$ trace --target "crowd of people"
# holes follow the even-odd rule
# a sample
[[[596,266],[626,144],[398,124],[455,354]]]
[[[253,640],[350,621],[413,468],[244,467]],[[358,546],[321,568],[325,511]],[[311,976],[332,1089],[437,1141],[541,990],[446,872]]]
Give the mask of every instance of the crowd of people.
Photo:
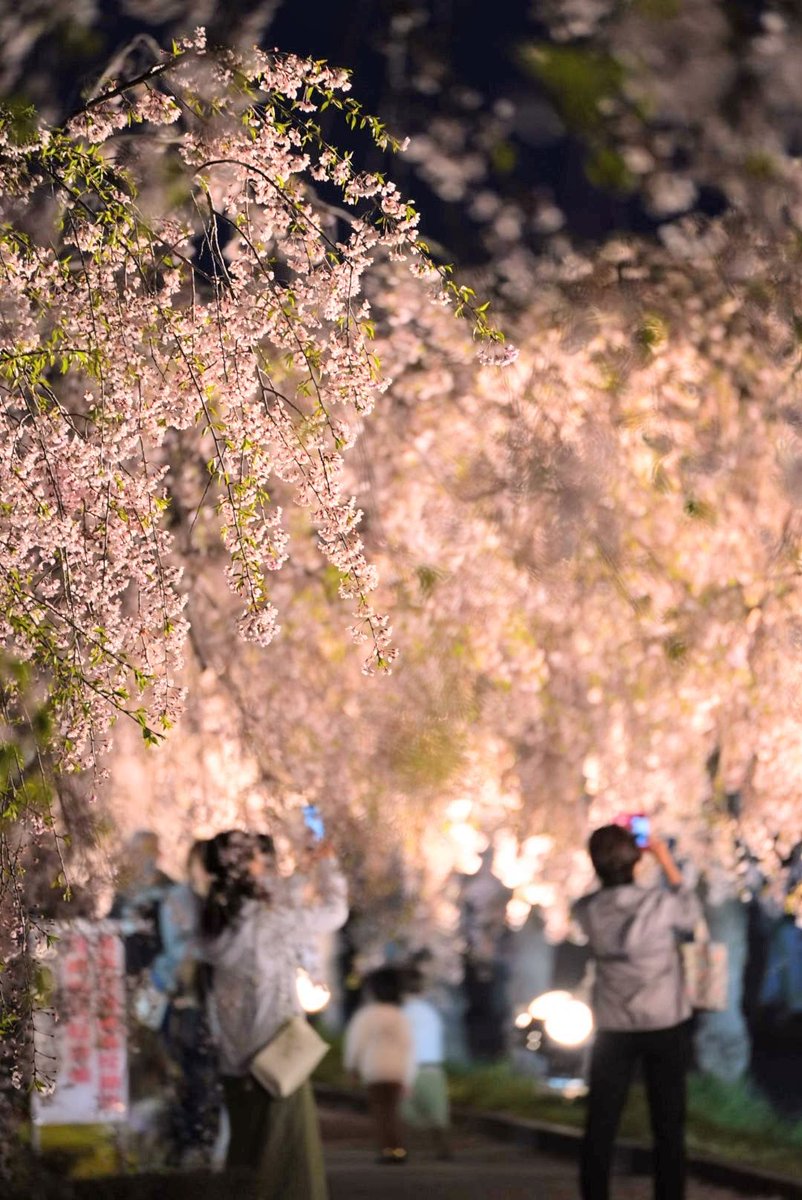
[[[265,1196],[285,1200],[324,1200],[327,1194],[321,1144],[311,1086],[307,1080],[289,1096],[273,1096],[257,1083],[250,1070],[251,1060],[302,1010],[296,983],[298,970],[321,935],[339,928],[347,919],[347,886],[328,845],[308,848],[304,871],[286,876],[279,871],[273,838],[234,830],[194,844],[189,852],[186,883],[172,883],[158,868],[158,843],[151,833],[139,833],[131,841],[126,866],[110,915],[118,919],[124,936],[131,997],[130,1086],[132,1109],[153,1103],[165,1074],[173,1076],[172,1100],[167,1107],[167,1139],[173,1163],[185,1165],[222,1159],[221,1144],[226,1142],[225,1165],[253,1169],[265,1180]]]
[[[286,1096],[270,1094],[250,1071],[254,1058],[301,1009],[296,983],[298,967],[319,935],[342,928],[348,913],[346,882],[326,842],[310,847],[304,870],[288,876],[279,871],[271,837],[230,831],[191,846],[185,883],[174,884],[158,870],[158,846],[152,834],[138,834],[129,845],[128,868],[112,910],[125,936],[127,970],[133,981],[132,1008],[141,1018],[131,1049],[131,1089],[134,1102],[148,1089],[157,1055],[165,1055],[177,1080],[169,1134],[176,1162],[213,1158],[226,1140],[226,1165],[254,1169],[264,1183],[264,1200],[326,1200],[326,1180],[314,1097],[308,1079]],[[595,969],[592,1002],[595,1030],[590,1060],[587,1115],[580,1170],[581,1200],[608,1200],[614,1141],[634,1071],[642,1069],[655,1139],[655,1200],[683,1200],[685,1181],[684,1133],[686,1077],[690,1061],[690,1001],[680,948],[703,919],[701,907],[664,842],[652,837],[643,845],[626,826],[615,824],[594,831],[588,849],[600,886],[574,906]],[[344,1046],[344,1067],[364,1088],[374,1127],[378,1162],[394,1166],[407,1161],[405,1127],[428,1129],[437,1157],[450,1158],[448,1094],[444,1069],[443,1023],[436,1008],[424,995],[426,980],[421,969],[388,963],[363,980],[363,1002],[347,1024]],[[662,878],[645,887],[636,878],[647,856],[660,865]]]
[[[255,1078],[253,1061],[302,1010],[296,982],[299,967],[308,967],[320,937],[343,926],[348,914],[346,882],[326,842],[308,845],[302,870],[288,875],[279,871],[272,837],[235,830],[193,844],[188,855],[186,882],[173,882],[158,868],[159,844],[154,834],[141,831],[130,840],[111,912],[123,933],[130,1002],[129,1076],[133,1125],[154,1127],[152,1105],[160,1106],[168,1162],[174,1165],[222,1165],[252,1169],[263,1180],[265,1200],[325,1200],[327,1193],[321,1141],[312,1088],[308,1078],[287,1095],[272,1094]],[[363,991],[367,999],[348,1025],[345,1046],[346,1067],[365,1084],[376,1127],[379,1162],[402,1163],[406,1157],[401,1121],[429,1131],[438,1157],[448,1157],[448,1108],[441,1017],[424,995],[424,978],[419,968],[400,969],[387,966],[367,977]]]

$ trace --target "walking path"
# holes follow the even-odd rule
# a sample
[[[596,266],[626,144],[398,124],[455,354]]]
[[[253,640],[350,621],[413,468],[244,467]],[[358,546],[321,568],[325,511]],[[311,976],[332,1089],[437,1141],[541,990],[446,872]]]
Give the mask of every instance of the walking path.
[[[321,1116],[332,1200],[577,1200],[576,1167],[569,1159],[538,1154],[471,1134],[461,1134],[454,1139],[455,1157],[452,1162],[437,1162],[425,1143],[411,1142],[409,1160],[403,1165],[384,1166],[374,1163],[370,1123],[364,1115],[323,1106]],[[644,1177],[617,1177],[614,1189],[615,1200],[652,1200],[651,1181]],[[734,1200],[732,1192],[690,1181],[686,1200]]]

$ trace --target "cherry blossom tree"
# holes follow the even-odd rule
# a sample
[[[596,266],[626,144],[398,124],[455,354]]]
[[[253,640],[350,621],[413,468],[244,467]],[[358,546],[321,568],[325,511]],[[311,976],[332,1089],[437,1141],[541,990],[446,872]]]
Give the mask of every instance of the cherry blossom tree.
[[[197,42],[182,44],[129,87],[107,79],[66,131],[7,124],[2,160],[12,205],[3,244],[5,322],[16,331],[1,368],[9,397],[4,480],[14,506],[2,518],[10,568],[2,609],[19,659],[40,669],[72,764],[91,762],[115,712],[131,714],[150,741],[182,721],[155,753],[123,722],[103,792],[120,825],[145,819],[169,833],[177,867],[188,839],[225,824],[273,825],[297,848],[301,802],[317,800],[350,870],[367,958],[391,936],[436,948],[446,978],[459,975],[457,873],[474,871],[491,843],[513,925],[540,906],[555,939],[567,932],[569,902],[591,882],[584,844],[588,829],[625,811],[647,810],[714,901],[751,894],[764,876],[778,891],[799,827],[799,171],[789,148],[797,108],[794,37],[780,37],[777,14],[734,38],[723,5],[697,2],[680,10],[570,2],[537,6],[553,37],[525,54],[564,122],[583,138],[596,181],[646,197],[659,237],[619,236],[593,248],[574,243],[550,200],[528,214],[478,183],[515,113],[502,107],[482,122],[482,145],[464,123],[434,123],[411,157],[431,183],[489,217],[483,245],[494,254],[479,291],[502,290],[520,357],[501,375],[492,365],[511,358],[468,291],[455,290],[419,244],[415,215],[384,177],[361,174],[316,128],[323,108],[389,146],[386,131],[352,104],[341,73],[274,54],[213,58]],[[353,633],[369,647],[368,670],[387,670],[396,643],[404,650],[390,681],[365,677],[340,635],[343,597],[354,606]],[[490,364],[477,364],[469,330],[452,320],[454,307],[472,312]],[[749,76],[750,105],[728,105],[736,80]],[[696,202],[714,189],[725,214],[705,217]],[[530,221],[545,240],[537,257],[523,235]],[[569,83],[580,76],[587,86],[572,109]]]
[[[202,29],[131,78],[104,77],[66,126],[51,126],[31,112],[5,112],[0,119],[2,326],[0,385],[3,389],[1,492],[0,626],[10,669],[4,670],[3,699],[9,757],[0,832],[11,921],[3,958],[24,950],[30,923],[11,863],[27,829],[63,838],[67,816],[30,803],[29,772],[45,778],[86,770],[103,780],[102,760],[116,720],[132,721],[148,744],[157,743],[178,719],[185,697],[184,655],[195,564],[212,534],[225,548],[219,571],[238,606],[225,614],[244,641],[264,648],[280,628],[272,583],[290,557],[288,505],[305,513],[331,589],[351,606],[350,636],[366,648],[362,673],[388,673],[396,655],[387,615],[373,606],[377,569],[366,557],[356,499],[347,489],[344,458],[389,382],[373,347],[375,330],[362,276],[405,262],[433,300],[470,319],[483,353],[500,362],[515,357],[470,291],[434,262],[418,233],[418,214],[385,177],[358,170],[354,150],[341,150],[323,138],[317,117],[327,108],[341,117],[346,137],[365,137],[387,152],[401,148],[381,124],[350,98],[348,73],[279,53],[207,51]],[[40,719],[31,713],[24,684],[33,685]]]
[[[382,177],[357,173],[350,158],[324,143],[312,116],[318,107],[339,107],[350,126],[364,128],[385,148],[393,143],[381,125],[342,95],[349,87],[345,73],[278,55],[208,57],[200,34],[130,83],[108,83],[63,130],[4,125],[4,187],[11,219],[3,229],[6,343],[1,363],[6,393],[4,635],[52,677],[52,697],[70,762],[82,766],[115,711],[134,716],[149,737],[173,723],[178,703],[177,669],[187,629],[182,591],[163,514],[170,502],[163,486],[172,436],[200,424],[229,563],[226,578],[243,603],[240,633],[264,645],[277,627],[267,579],[287,560],[287,533],[267,489],[276,478],[290,485],[293,499],[313,512],[320,548],[337,573],[339,594],[355,603],[352,635],[370,648],[365,670],[387,670],[393,657],[387,620],[370,606],[376,575],[365,559],[355,504],[342,490],[343,455],[386,383],[373,352],[369,305],[360,292],[361,275],[376,257],[411,258],[415,271],[431,277],[442,300],[471,308],[471,295],[434,267],[417,235],[417,214]],[[352,211],[315,206],[307,181],[335,189]],[[177,196],[168,216],[149,214],[168,184]],[[497,340],[481,306],[472,308],[479,336]],[[158,131],[143,137],[129,131],[140,124]]]
[[[796,599],[793,265],[755,302],[753,276],[738,281],[738,263],[717,255],[688,264],[674,250],[611,245],[600,260],[544,265],[515,330],[521,356],[502,376],[473,364],[469,344],[445,313],[422,306],[421,282],[397,273],[374,303],[381,356],[395,379],[389,401],[364,434],[363,455],[351,458],[349,483],[367,514],[366,533],[405,654],[389,690],[364,685],[341,658],[331,618],[331,580],[308,549],[282,581],[292,591],[294,618],[270,673],[233,655],[225,613],[207,605],[200,645],[213,712],[223,715],[231,746],[247,745],[254,762],[225,820],[291,819],[302,797],[315,799],[361,865],[367,899],[386,887],[386,855],[399,852],[407,902],[392,917],[421,941],[454,928],[454,870],[474,869],[488,840],[495,842],[498,873],[515,891],[509,917],[523,921],[532,904],[544,907],[554,937],[565,931],[568,903],[591,882],[583,845],[589,827],[628,811],[647,809],[715,897],[754,888],[754,858],[772,878],[795,839],[797,762],[793,748],[798,662],[787,650],[795,639]],[[178,790],[202,820],[212,820],[226,770],[193,773],[196,747],[172,744],[165,753],[184,762],[157,791],[154,813]],[[215,752],[218,738],[199,735]]]

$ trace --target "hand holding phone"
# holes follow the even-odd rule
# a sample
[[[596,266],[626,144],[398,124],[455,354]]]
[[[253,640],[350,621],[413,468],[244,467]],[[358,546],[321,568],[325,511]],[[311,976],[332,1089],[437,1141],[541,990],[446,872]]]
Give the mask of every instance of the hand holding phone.
[[[304,824],[315,842],[321,842],[325,835],[325,823],[322,815],[318,807],[314,804],[309,803],[303,806],[303,816]]]
[[[627,821],[628,828],[639,848],[644,849],[648,848],[650,843],[650,818],[646,815],[642,813],[630,814]]]
[[[682,872],[675,861],[670,846],[659,838],[652,838],[649,843],[648,848],[662,869],[670,886],[676,888],[681,887],[684,882]]]

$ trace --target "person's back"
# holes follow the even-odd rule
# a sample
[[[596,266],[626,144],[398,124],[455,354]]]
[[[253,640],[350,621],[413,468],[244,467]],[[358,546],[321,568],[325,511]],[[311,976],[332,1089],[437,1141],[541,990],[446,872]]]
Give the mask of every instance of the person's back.
[[[295,984],[297,965],[297,926],[295,909],[286,907],[275,896],[270,906],[256,899],[246,899],[233,925],[214,941],[205,946],[204,955],[213,968],[214,1017],[217,1023],[223,1075],[246,1076],[251,1058],[278,1032],[282,1024],[301,1009]]]
[[[443,1060],[443,1025],[441,1016],[433,1004],[418,994],[406,998],[403,1005],[403,1011],[408,1018],[412,1034],[414,1058],[416,1064],[442,1065]]]
[[[655,1200],[684,1200],[684,1164],[685,1080],[689,1054],[688,1021],[691,1011],[685,990],[677,935],[692,933],[702,911],[694,894],[688,890],[666,844],[654,839],[642,848],[627,828],[608,824],[592,833],[588,849],[602,889],[580,900],[573,909],[576,921],[587,937],[596,972],[592,1002],[596,1032],[591,1054],[588,1103],[580,1173],[582,1200],[608,1200],[613,1145],[634,1070],[639,1064],[643,1069],[655,1145]],[[645,848],[662,868],[667,886],[644,888],[635,885],[634,874]]]
[[[301,908],[294,890],[282,879],[274,879],[270,901],[246,897],[235,920],[217,938],[206,943],[203,955],[213,968],[213,999],[221,1053],[221,1070],[224,1075],[242,1076],[247,1074],[249,1061],[279,1030],[288,1019],[302,1011],[296,984],[300,950],[312,933],[320,934],[340,927],[347,914],[346,887],[344,879],[332,861],[327,860],[318,867],[323,897]]]
[[[631,883],[601,889],[579,901],[574,908],[574,916],[587,937],[596,968],[593,999],[594,1018],[598,1028],[617,1030],[656,1029],[675,1025],[691,1016],[677,945],[678,934],[691,934],[699,915],[698,903],[692,894],[684,891],[671,891],[662,886],[646,888]]]
[[[347,1069],[355,1072],[364,1083],[393,1082],[406,1085],[410,1080],[414,1057],[412,1033],[408,1019],[400,1006],[391,1003],[371,1002],[362,1007],[353,1017],[347,1033],[345,1059]]]
[[[151,963],[150,971],[157,988],[172,996],[181,992],[184,998],[197,1002],[193,985],[194,975],[189,974],[189,966],[196,963],[199,950],[199,935],[200,903],[188,883],[175,883],[166,891],[158,912],[160,950]]]
[[[361,1007],[351,1020],[346,1031],[344,1054],[344,1065],[351,1075],[366,1085],[368,1104],[374,1120],[380,1162],[388,1164],[404,1162],[406,1155],[399,1120],[400,1103],[404,1090],[411,1086],[415,1072],[412,1032],[408,1018],[401,1008],[401,991],[399,973],[390,966],[374,971],[366,981],[367,994],[371,999]]]

